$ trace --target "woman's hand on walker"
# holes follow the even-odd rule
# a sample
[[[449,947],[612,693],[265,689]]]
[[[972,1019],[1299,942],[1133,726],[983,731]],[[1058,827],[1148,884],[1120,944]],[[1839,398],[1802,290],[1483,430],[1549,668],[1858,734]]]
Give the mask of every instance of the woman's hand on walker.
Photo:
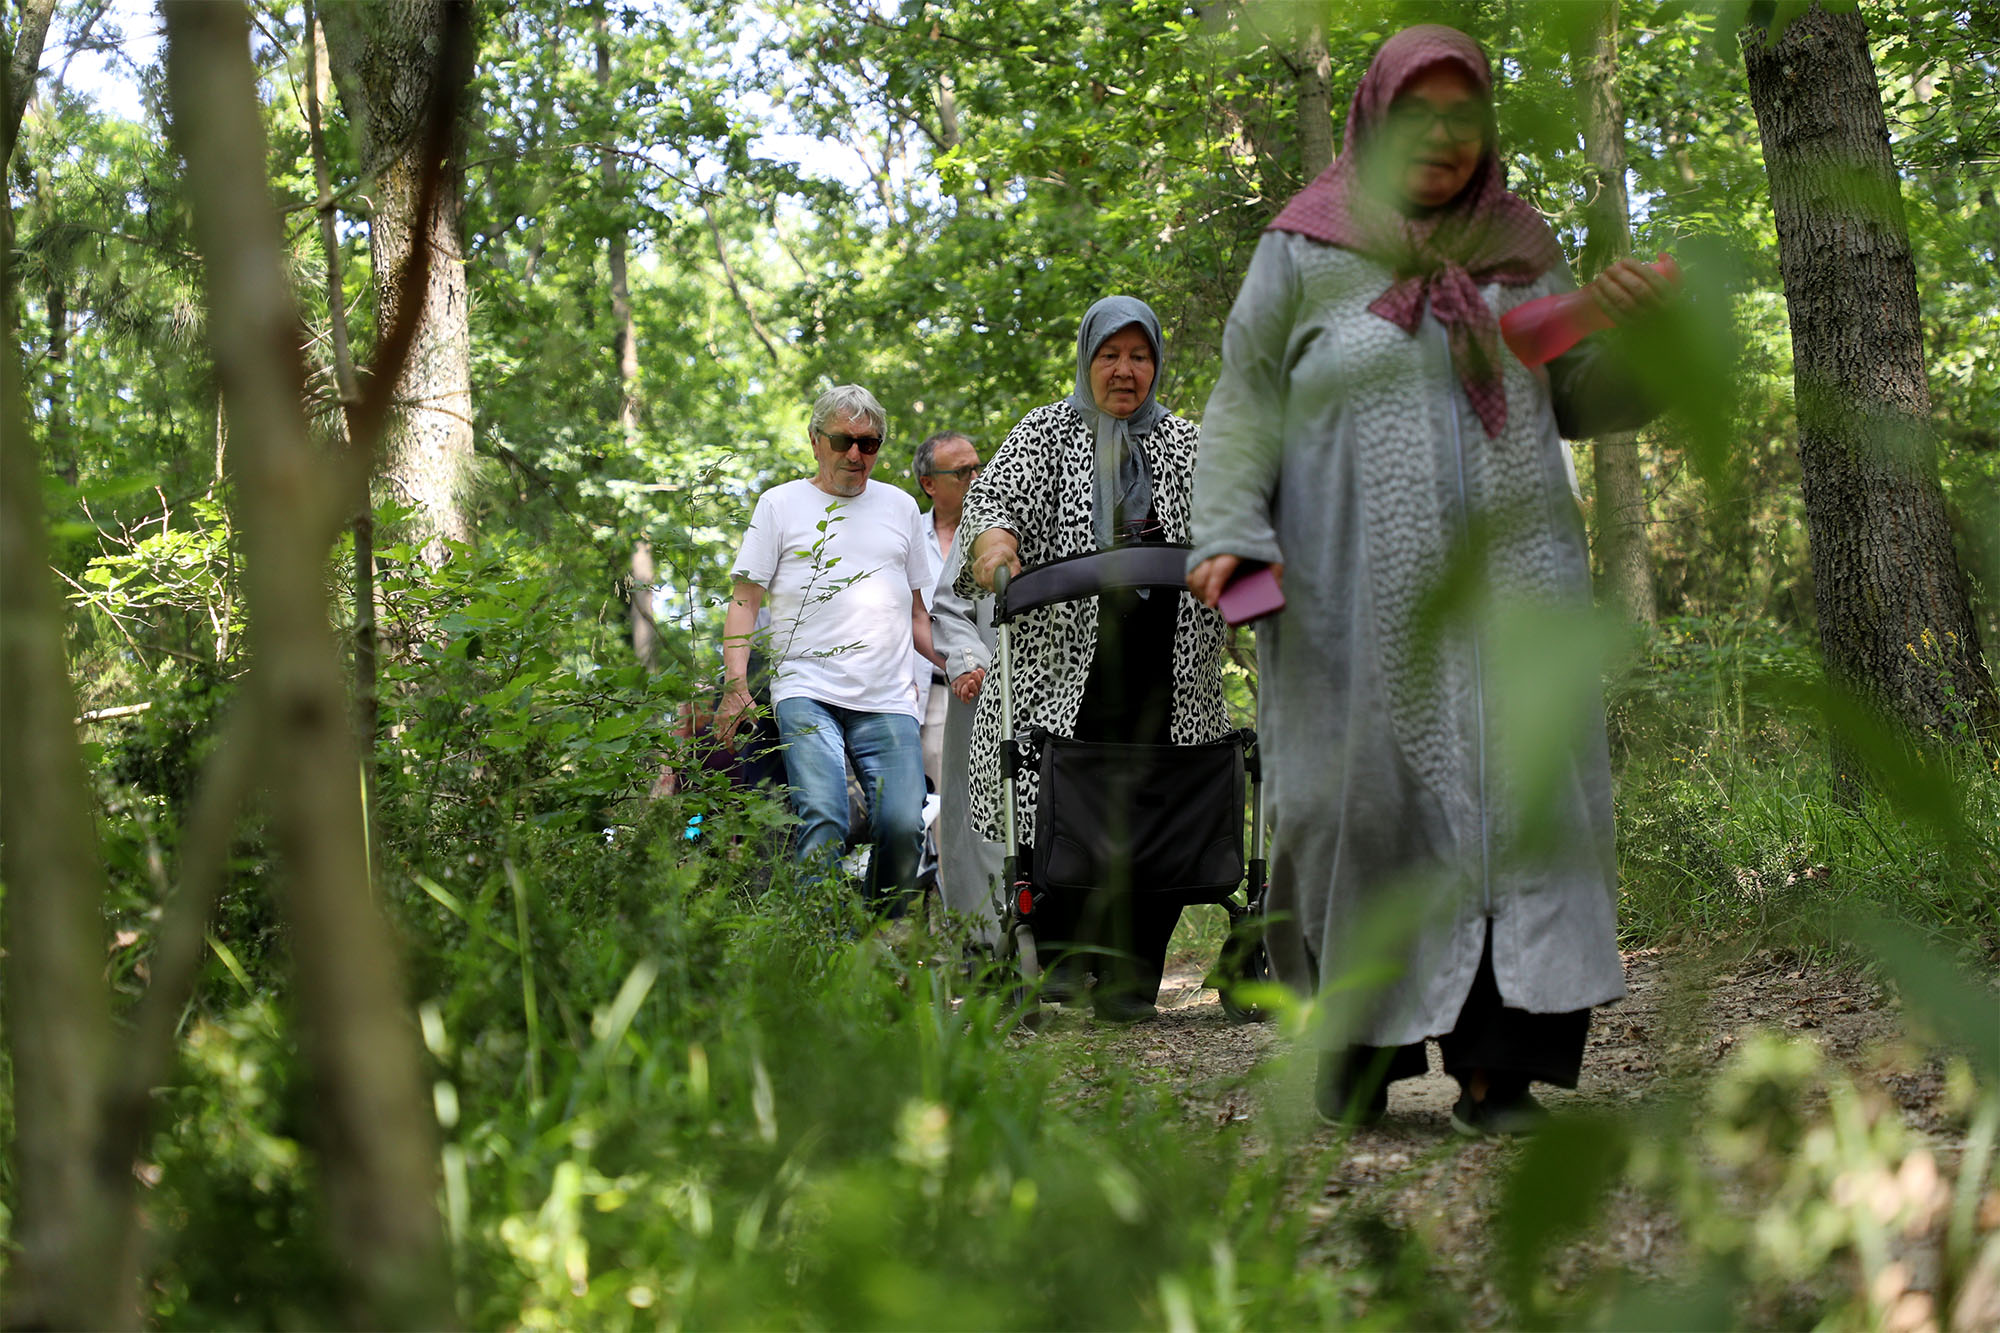
[[[1587,287],[1597,304],[1618,324],[1624,324],[1658,313],[1678,291],[1678,284],[1664,276],[1651,266],[1628,257],[1619,259],[1600,273]]]
[[[1019,540],[1015,533],[1003,528],[989,528],[974,539],[972,564],[974,581],[982,588],[992,592],[995,571],[1003,565],[1008,569],[1010,578],[1018,576],[1021,571],[1021,564],[1018,556]]]
[[[1239,556],[1222,554],[1210,557],[1196,566],[1188,575],[1188,585],[1193,595],[1206,606],[1215,608],[1223,591],[1235,575],[1241,563]],[[1283,563],[1276,563],[1270,567],[1281,591],[1283,584]]]
[[[985,668],[973,668],[955,677],[950,687],[953,694],[959,701],[969,704],[975,702],[981,691],[986,673]]]

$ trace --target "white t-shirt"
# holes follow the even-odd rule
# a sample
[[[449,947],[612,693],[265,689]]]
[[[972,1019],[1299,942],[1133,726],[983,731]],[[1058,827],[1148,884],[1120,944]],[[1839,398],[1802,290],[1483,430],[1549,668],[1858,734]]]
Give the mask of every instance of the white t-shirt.
[[[929,696],[936,670],[931,662],[916,649],[913,641],[910,660],[912,687],[919,721],[924,722],[927,716]],[[923,548],[932,558],[930,573],[932,582],[924,589],[927,605],[930,600],[937,580],[942,574],[944,554],[937,545],[934,511],[927,510],[922,513]]]
[[[911,690],[912,592],[927,592],[934,565],[931,534],[913,499],[892,485],[870,481],[857,498],[834,497],[804,479],[778,485],[759,497],[732,575],[765,588],[772,617],[769,652],[775,664],[772,701],[801,697],[861,711],[905,713],[920,718]]]

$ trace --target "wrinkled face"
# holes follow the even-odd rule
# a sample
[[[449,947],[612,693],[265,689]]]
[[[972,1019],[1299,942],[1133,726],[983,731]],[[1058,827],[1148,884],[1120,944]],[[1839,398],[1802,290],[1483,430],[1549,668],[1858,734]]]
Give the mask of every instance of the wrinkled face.
[[[968,440],[958,438],[940,442],[933,451],[931,471],[920,479],[920,486],[930,495],[937,510],[950,522],[956,522],[962,508],[965,495],[977,472],[964,470],[980,468],[981,462],[976,447]]]
[[[1099,346],[1090,363],[1089,380],[1093,401],[1099,410],[1120,419],[1130,416],[1145,400],[1151,389],[1156,371],[1151,345],[1141,327],[1134,323],[1114,333]]]
[[[1463,70],[1453,64],[1433,66],[1406,83],[1389,107],[1381,145],[1400,169],[1392,175],[1405,203],[1421,210],[1446,205],[1466,187],[1478,164],[1485,144],[1490,114],[1489,104]]]
[[[811,437],[818,469],[815,480],[822,490],[837,496],[852,497],[861,494],[879,455],[882,433],[878,425],[865,415],[835,413]],[[863,445],[870,446],[864,453]]]

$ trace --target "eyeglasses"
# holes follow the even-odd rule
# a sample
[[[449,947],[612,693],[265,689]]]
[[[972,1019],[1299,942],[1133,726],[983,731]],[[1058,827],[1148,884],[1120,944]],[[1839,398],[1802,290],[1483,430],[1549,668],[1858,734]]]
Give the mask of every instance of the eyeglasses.
[[[820,431],[820,435],[827,441],[835,453],[846,453],[852,448],[858,448],[862,454],[871,456],[877,453],[883,444],[883,439],[880,435],[866,436],[859,436],[838,432]]]
[[[976,463],[955,468],[945,469],[932,469],[927,475],[938,477],[951,477],[963,480],[969,480],[977,475],[983,469],[984,463]]]
[[[1442,123],[1448,135],[1456,141],[1465,142],[1483,138],[1489,122],[1489,113],[1486,107],[1476,102],[1460,102],[1441,110],[1422,100],[1413,98],[1392,104],[1387,113],[1388,124],[1396,134],[1414,139],[1428,135],[1434,124]]]

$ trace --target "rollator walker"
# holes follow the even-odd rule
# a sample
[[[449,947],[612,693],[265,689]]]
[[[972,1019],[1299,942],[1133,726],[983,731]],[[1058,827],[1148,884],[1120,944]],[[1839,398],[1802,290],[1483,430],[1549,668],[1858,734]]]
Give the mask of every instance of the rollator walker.
[[[1245,983],[1270,979],[1263,929],[1267,878],[1260,756],[1256,731],[1241,728],[1205,745],[1156,745],[1076,741],[1037,727],[1017,732],[1013,697],[1011,631],[1014,620],[1041,608],[1125,589],[1159,589],[1177,595],[1186,591],[1186,545],[1145,543],[1118,547],[1045,563],[1010,578],[1004,565],[995,574],[1003,850],[1000,957],[1003,964],[1017,966],[1027,994],[1032,992],[1043,969],[1035,934],[1037,919],[1054,895],[1102,893],[1121,883],[1137,898],[1184,906],[1218,904],[1229,914],[1230,933],[1205,984],[1216,986],[1227,1015],[1237,1021],[1259,1021],[1266,1016],[1236,992]],[[1017,782],[1030,771],[1040,778],[1035,845],[1021,843]],[[1245,780],[1249,789],[1249,852],[1244,856]],[[1130,812],[1129,824],[1114,828],[1109,812]]]

